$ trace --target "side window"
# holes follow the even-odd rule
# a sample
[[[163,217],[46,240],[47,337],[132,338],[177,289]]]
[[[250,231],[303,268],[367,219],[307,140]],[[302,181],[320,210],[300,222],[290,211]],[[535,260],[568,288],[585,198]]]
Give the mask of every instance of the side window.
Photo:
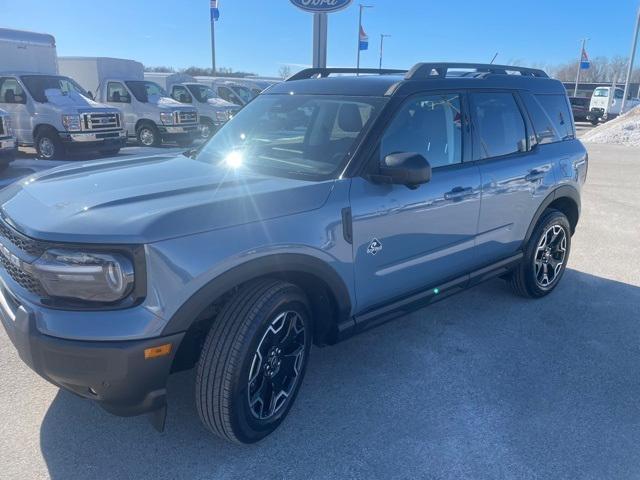
[[[462,159],[462,129],[461,100],[459,94],[439,94],[422,96],[410,101],[401,108],[388,127],[382,138],[380,148],[381,160],[391,153],[414,152],[422,154],[431,164],[432,168],[460,163]]]
[[[574,129],[572,121],[572,115],[567,100],[566,96],[558,94],[538,94],[536,98],[553,123],[555,128],[559,135],[560,140],[574,138]]]
[[[5,77],[0,79],[0,103],[17,104],[22,104],[26,103],[26,96],[24,91],[21,86],[15,78]]]
[[[498,92],[494,93],[473,93],[471,97],[472,111],[480,143],[480,158],[491,158],[526,151],[527,146],[526,137],[526,130],[524,120],[513,94],[505,92]]]
[[[243,104],[236,94],[231,91],[232,90],[227,87],[222,86],[218,88],[218,93],[221,98],[225,100],[240,106],[244,105]]]
[[[538,144],[545,144],[560,141],[561,137],[555,127],[554,123],[538,101],[536,99],[533,95],[527,94],[523,94],[523,99],[535,131],[535,139]]]
[[[624,91],[622,90],[617,89],[615,90],[614,99],[622,99],[624,95]]]
[[[109,82],[107,86],[107,102],[124,103],[130,103],[131,99],[129,93],[126,89],[122,83],[116,82]]]
[[[185,87],[180,85],[174,85],[172,91],[172,97],[176,100],[182,103],[192,103],[193,100],[192,97]]]

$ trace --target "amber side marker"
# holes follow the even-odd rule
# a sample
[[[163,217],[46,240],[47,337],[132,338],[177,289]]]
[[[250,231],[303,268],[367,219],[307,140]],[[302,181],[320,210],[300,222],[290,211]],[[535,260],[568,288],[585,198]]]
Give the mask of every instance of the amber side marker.
[[[145,359],[149,359],[169,355],[171,351],[172,346],[170,342],[166,344],[161,345],[154,347],[148,348],[144,350],[144,355]]]

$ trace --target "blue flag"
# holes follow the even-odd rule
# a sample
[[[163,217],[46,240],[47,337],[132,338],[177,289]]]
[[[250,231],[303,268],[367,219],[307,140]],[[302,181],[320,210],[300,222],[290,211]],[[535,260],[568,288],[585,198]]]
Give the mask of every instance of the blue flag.
[[[218,0],[211,0],[210,3],[210,7],[211,21],[218,21],[219,19],[219,15]]]
[[[589,69],[590,67],[590,62],[586,51],[583,48],[581,56],[580,69]]]

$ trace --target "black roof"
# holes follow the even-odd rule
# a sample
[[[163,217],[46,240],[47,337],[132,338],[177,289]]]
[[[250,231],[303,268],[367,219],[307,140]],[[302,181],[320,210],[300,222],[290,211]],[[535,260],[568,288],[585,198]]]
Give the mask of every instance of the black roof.
[[[324,69],[307,69],[299,72],[286,81],[275,85],[268,89],[264,94],[305,94],[359,96],[390,96],[394,94],[409,94],[423,90],[496,88],[503,89],[522,89],[540,93],[548,93],[565,94],[565,90],[561,82],[551,79],[541,70],[511,66],[476,64],[420,63],[408,71],[397,70],[351,69],[342,68]],[[342,76],[330,76],[338,73]]]

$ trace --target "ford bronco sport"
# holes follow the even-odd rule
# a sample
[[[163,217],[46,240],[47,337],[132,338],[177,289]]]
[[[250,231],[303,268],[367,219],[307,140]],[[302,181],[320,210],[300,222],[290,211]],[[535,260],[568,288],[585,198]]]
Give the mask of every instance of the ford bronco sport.
[[[0,192],[0,317],[22,360],[45,379],[122,416],[150,413],[154,426],[162,430],[166,416],[166,384],[169,373],[196,366],[195,403],[205,427],[233,442],[255,442],[273,431],[284,420],[299,390],[309,358],[311,344],[326,345],[499,275],[509,281],[519,295],[538,298],[551,293],[563,276],[580,210],[580,192],[587,174],[587,153],[575,135],[569,102],[563,86],[540,70],[494,65],[424,63],[407,71],[369,70],[306,69],[255,98],[203,146],[177,157],[167,156],[73,164],[29,176]]]

